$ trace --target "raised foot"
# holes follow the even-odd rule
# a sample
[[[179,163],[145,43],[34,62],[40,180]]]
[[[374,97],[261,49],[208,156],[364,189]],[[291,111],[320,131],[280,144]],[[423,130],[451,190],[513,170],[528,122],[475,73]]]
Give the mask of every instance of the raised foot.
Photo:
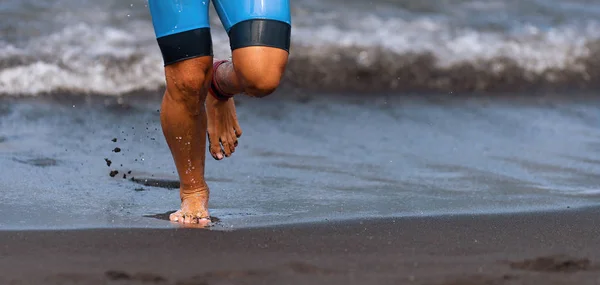
[[[208,210],[209,191],[206,187],[205,189],[201,189],[181,191],[181,209],[171,214],[169,219],[173,222],[176,222],[184,224],[193,224],[208,225],[210,222],[210,216]]]
[[[238,139],[243,133],[238,121],[233,97],[226,101],[220,101],[212,96],[207,96],[206,102],[206,106],[208,121],[208,135],[210,147],[210,152],[213,158],[217,160],[221,160],[225,157],[229,157],[234,153],[238,143]]]

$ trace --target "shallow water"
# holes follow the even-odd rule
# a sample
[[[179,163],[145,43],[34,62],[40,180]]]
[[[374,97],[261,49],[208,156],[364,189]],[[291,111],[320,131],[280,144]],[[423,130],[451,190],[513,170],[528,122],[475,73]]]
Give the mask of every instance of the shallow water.
[[[596,99],[578,100],[553,99],[543,100],[517,98],[493,99],[489,97],[446,99],[440,97],[396,96],[373,96],[368,99],[350,95],[339,96],[316,94],[298,99],[281,92],[269,99],[240,101],[238,111],[244,133],[234,157],[218,162],[208,158],[206,174],[211,191],[211,213],[219,219],[218,228],[232,228],[360,217],[409,216],[467,213],[492,213],[586,206],[600,203],[600,101]],[[159,126],[158,102],[155,98],[127,97],[118,105],[114,99],[100,99],[96,96],[86,99],[41,100],[5,99],[0,102],[0,229],[84,228],[91,227],[172,227],[169,223],[153,216],[176,210],[178,206],[177,176]],[[113,179],[109,175],[110,170],[120,171]],[[105,158],[112,161],[111,168],[106,165]],[[115,147],[121,148],[122,152],[112,152]]]

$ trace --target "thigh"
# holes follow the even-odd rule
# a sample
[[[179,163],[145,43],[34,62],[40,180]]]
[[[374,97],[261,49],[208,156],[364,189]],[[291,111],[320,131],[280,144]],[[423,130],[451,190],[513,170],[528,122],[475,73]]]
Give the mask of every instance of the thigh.
[[[291,17],[289,0],[213,0],[215,8],[223,25],[229,36],[232,50],[252,46],[263,46],[277,48],[289,51],[291,30]]]
[[[209,0],[149,0],[148,2],[156,37],[166,65],[187,59],[202,56],[212,56],[212,40],[211,38],[208,11]]]

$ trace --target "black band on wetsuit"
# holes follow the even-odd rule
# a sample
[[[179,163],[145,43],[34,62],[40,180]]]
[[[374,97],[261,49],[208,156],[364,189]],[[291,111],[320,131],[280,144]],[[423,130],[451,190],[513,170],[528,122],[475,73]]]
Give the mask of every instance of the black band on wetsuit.
[[[232,50],[250,46],[263,46],[279,48],[289,52],[291,33],[291,26],[287,23],[275,20],[263,19],[252,19],[240,22],[232,26],[229,32],[230,44]]]
[[[177,62],[187,59],[203,56],[212,56],[213,54],[211,33],[210,32],[210,28],[201,28],[187,31],[161,37],[157,39],[163,58],[165,66]]]

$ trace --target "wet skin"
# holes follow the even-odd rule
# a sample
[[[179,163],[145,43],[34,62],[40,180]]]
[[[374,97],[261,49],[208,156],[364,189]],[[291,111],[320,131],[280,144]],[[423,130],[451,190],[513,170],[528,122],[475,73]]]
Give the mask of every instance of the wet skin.
[[[210,192],[204,177],[206,146],[206,134],[208,134],[210,154],[217,160],[229,157],[235,152],[242,130],[238,121],[233,97],[225,101],[220,101],[208,93],[213,75],[223,94],[243,94],[253,97],[261,98],[273,93],[278,86],[288,60],[288,53],[280,49],[268,47],[255,46],[237,49],[232,52],[232,61],[221,64],[215,72],[213,68],[213,58],[208,56],[189,59],[165,67],[167,86],[161,107],[161,123],[164,135],[174,160],[181,184],[180,189],[181,209],[169,216],[171,221],[185,224],[208,225],[210,221],[208,206]]]

